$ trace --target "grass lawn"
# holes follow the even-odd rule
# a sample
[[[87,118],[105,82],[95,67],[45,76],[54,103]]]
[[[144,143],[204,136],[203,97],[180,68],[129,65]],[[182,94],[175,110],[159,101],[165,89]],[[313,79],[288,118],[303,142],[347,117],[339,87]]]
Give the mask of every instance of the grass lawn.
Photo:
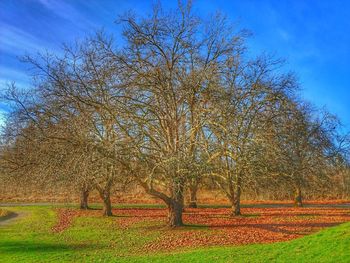
[[[314,234],[290,241],[270,244],[257,244],[253,245],[216,247],[196,249],[182,249],[171,252],[146,252],[142,249],[149,242],[156,240],[164,229],[157,228],[151,231],[146,229],[154,229],[154,222],[148,221],[139,222],[123,228],[117,223],[123,220],[129,220],[129,218],[118,217],[106,218],[94,215],[74,218],[72,224],[64,231],[56,233],[51,230],[57,222],[56,210],[49,206],[33,207],[13,207],[4,209],[20,215],[9,224],[0,225],[0,262],[350,262],[350,222],[341,225],[328,228]],[[198,228],[198,231],[208,231],[208,228]]]

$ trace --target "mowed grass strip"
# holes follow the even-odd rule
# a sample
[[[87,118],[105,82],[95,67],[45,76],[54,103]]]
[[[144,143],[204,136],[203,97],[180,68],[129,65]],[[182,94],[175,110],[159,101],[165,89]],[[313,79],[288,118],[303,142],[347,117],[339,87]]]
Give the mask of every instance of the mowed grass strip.
[[[219,247],[171,252],[154,252],[146,254],[143,249],[146,244],[155,241],[161,234],[163,229],[148,231],[144,226],[148,221],[132,225],[127,228],[118,227],[118,221],[125,219],[116,217],[106,218],[98,216],[75,217],[70,227],[58,234],[51,230],[58,222],[56,210],[49,207],[29,207],[4,209],[8,211],[26,215],[10,224],[0,227],[0,262],[292,262],[350,262],[350,222],[323,230],[315,234],[287,242],[268,244],[261,244],[241,246]]]

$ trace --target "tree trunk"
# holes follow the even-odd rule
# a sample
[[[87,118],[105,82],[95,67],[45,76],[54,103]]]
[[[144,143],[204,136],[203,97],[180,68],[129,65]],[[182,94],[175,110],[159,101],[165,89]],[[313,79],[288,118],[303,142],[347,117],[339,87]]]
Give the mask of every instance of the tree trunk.
[[[190,189],[190,197],[189,208],[197,208],[197,192],[198,188],[197,185],[192,185],[194,186],[190,186],[189,191]]]
[[[175,178],[175,179],[172,184],[171,191],[172,192],[171,197],[168,203],[167,202],[168,208],[168,225],[171,227],[175,227],[182,226],[183,224],[182,218],[184,203],[184,194],[183,196],[184,188],[184,180]]]
[[[168,225],[171,227],[176,227],[181,226],[183,225],[182,216],[183,210],[183,206],[182,204],[177,202],[171,201],[171,202],[168,206]]]
[[[89,190],[85,189],[83,189],[81,190],[80,201],[80,209],[89,209],[88,204],[88,202]]]
[[[233,216],[237,216],[241,215],[241,206],[240,202],[241,192],[241,182],[240,178],[238,178],[236,184],[235,190],[232,202],[232,214]]]
[[[232,212],[232,216],[237,216],[241,215],[241,211],[240,198],[240,190],[235,193],[234,197],[231,198]]]
[[[105,190],[106,191],[100,192],[100,197],[102,198],[103,204],[103,215],[106,216],[112,216],[112,207],[110,197],[110,192]]]
[[[236,197],[234,201],[234,203],[232,207],[232,215],[237,216],[241,215],[240,196],[239,198],[236,194]]]
[[[295,197],[294,202],[294,206],[297,207],[301,207],[303,206],[302,199],[302,194],[301,189],[300,187],[296,187]]]

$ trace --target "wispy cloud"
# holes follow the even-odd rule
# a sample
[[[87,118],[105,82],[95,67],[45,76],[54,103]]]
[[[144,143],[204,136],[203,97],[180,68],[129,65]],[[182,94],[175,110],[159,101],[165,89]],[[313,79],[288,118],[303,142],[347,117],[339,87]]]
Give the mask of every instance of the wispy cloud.
[[[25,72],[17,69],[4,66],[1,66],[0,64],[0,78],[16,78],[23,79],[27,78],[27,76]]]
[[[0,110],[0,128],[4,127],[6,120],[6,114],[7,112],[1,109]]]
[[[29,85],[30,81],[30,77],[29,76],[25,71],[19,70],[5,66],[0,66],[0,90],[4,89],[5,86],[14,81],[18,87],[25,87]]]
[[[49,44],[22,30],[18,28],[4,23],[0,23],[0,50],[9,54],[22,55],[26,52],[31,52],[29,53],[38,52],[43,52],[47,50],[51,50],[55,49]]]
[[[3,126],[5,126],[8,113],[12,112],[11,111],[10,107],[2,102],[0,102],[0,129],[5,127]]]
[[[87,28],[96,27],[96,25],[74,7],[63,0],[37,0],[38,2],[46,8],[60,17],[74,23],[74,24],[83,29]]]

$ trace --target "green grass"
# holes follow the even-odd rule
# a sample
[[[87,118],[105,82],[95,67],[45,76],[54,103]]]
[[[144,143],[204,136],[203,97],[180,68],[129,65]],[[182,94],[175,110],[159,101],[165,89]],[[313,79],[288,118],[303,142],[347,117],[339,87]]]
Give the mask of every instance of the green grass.
[[[73,225],[66,230],[60,233],[53,233],[51,229],[56,223],[56,214],[54,210],[48,207],[24,207],[22,208],[11,208],[14,212],[25,215],[10,225],[0,228],[0,262],[51,262],[55,261],[60,262],[68,261],[81,262],[101,260],[105,262],[133,253],[133,249],[140,249],[146,242],[151,240],[156,237],[155,233],[145,233],[139,230],[136,225],[126,231],[119,228],[115,221],[115,217],[110,218],[98,217],[79,217],[75,219]]]
[[[164,255],[160,255],[137,257],[133,257],[119,262],[204,262],[293,262],[340,262],[350,262],[350,222],[339,226],[330,228],[313,235],[291,241],[264,245],[263,244],[231,247],[222,247],[207,249],[200,249],[193,251],[183,252]]]
[[[55,210],[50,207],[35,207],[13,207],[5,209],[17,213],[21,216],[9,225],[0,226],[0,262],[350,262],[350,222],[339,226],[326,229],[318,233],[288,242],[230,247],[220,247],[180,251],[170,253],[146,254],[141,250],[145,244],[157,238],[161,233],[162,229],[148,231],[145,225],[153,226],[151,222],[138,223],[126,229],[121,229],[116,222],[116,218],[88,217],[80,217],[75,219],[71,227],[60,233],[53,233],[51,229],[57,221]],[[199,227],[197,231],[203,231]],[[125,220],[121,218],[117,220]],[[188,226],[192,228],[196,226]]]

